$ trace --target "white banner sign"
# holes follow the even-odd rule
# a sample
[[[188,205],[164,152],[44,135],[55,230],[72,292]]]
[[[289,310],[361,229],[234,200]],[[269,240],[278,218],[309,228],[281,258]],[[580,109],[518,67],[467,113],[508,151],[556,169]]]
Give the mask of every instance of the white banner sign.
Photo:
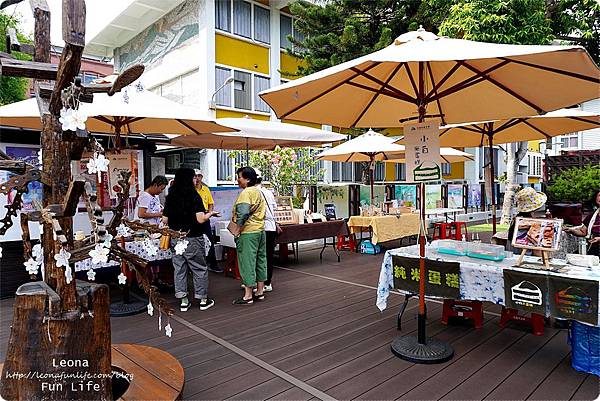
[[[440,156],[439,125],[435,122],[426,122],[404,126],[404,134],[405,138],[404,142],[406,150],[406,180],[416,182],[441,180]]]

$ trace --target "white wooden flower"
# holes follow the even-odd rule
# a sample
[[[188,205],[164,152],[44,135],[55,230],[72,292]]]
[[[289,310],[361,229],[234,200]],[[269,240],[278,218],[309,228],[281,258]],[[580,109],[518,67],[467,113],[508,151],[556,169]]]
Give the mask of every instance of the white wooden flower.
[[[151,302],[149,302],[147,306],[147,311],[148,315],[153,316],[154,310],[154,308]]]
[[[118,276],[118,283],[121,285],[125,285],[127,281],[127,277],[121,272]]]
[[[148,256],[151,257],[156,257],[158,254],[159,248],[155,245],[153,241],[147,238],[144,242],[144,247]]]
[[[95,157],[91,158],[86,165],[89,174],[94,174],[102,172],[108,172],[108,166],[110,162],[103,154],[95,154]]]
[[[165,327],[165,332],[166,336],[171,337],[172,337],[172,328],[169,322]]]
[[[37,274],[39,266],[37,262],[32,258],[30,258],[25,262],[24,263],[24,267],[25,265],[26,269],[30,275],[34,275]]]
[[[80,109],[76,110],[68,108],[63,108],[60,112],[60,116],[59,121],[61,122],[63,131],[67,130],[74,131],[78,129],[85,130],[85,123],[87,119],[87,115]]]
[[[41,245],[42,244],[36,244],[32,249],[32,257],[38,261],[39,263],[43,258],[43,249]]]
[[[2,258],[2,249],[0,246],[0,258]]]
[[[89,255],[92,259],[92,264],[95,265],[106,263],[108,262],[108,255],[110,250],[104,247],[103,244],[97,244],[94,249],[89,252]]]
[[[105,248],[109,248],[111,247],[111,243],[113,239],[113,236],[110,234],[106,234],[104,240],[103,244],[102,244]]]
[[[41,148],[38,152],[37,156],[38,158],[38,165],[40,168],[43,164],[43,159],[42,150]]]
[[[65,275],[66,283],[68,284],[73,281],[72,271],[70,265],[66,265],[65,268]]]
[[[131,229],[127,226],[125,224],[121,223],[117,228],[117,236],[128,237],[131,235]]]
[[[87,272],[87,276],[88,280],[93,281],[95,281],[95,278],[96,274],[94,270],[93,269],[89,269]]]
[[[184,240],[179,240],[175,246],[175,251],[176,255],[183,255],[188,246],[189,242],[190,241]]]
[[[55,254],[54,257],[56,264],[57,267],[62,267],[62,266],[66,267],[69,266],[69,260],[71,256],[71,254],[63,248],[61,248],[60,252]]]

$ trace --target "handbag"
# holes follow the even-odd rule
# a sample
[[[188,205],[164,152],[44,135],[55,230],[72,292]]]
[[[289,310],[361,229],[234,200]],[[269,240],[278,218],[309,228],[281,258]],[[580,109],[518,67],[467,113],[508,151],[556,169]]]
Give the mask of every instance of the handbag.
[[[241,231],[242,227],[233,221],[233,217],[229,222],[227,229],[234,237],[238,237],[241,233]]]
[[[276,235],[280,235],[283,231],[283,230],[280,225],[276,220],[275,222],[275,229]],[[261,195],[262,195],[267,207],[273,216],[274,218],[274,214],[264,194],[261,189]]]

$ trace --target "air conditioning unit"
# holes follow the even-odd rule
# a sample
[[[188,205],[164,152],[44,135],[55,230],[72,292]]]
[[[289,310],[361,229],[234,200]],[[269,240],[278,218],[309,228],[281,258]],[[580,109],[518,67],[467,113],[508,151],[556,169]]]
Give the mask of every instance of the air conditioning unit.
[[[180,167],[181,161],[181,155],[179,154],[168,154],[166,158],[166,169],[172,170],[177,169]]]

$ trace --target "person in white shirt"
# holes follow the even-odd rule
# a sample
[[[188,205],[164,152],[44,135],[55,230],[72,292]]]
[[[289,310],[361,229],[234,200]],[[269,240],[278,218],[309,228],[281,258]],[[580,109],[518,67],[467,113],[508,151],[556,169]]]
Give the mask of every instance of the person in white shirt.
[[[264,292],[272,292],[273,260],[277,230],[276,224],[274,216],[274,211],[276,207],[276,201],[273,192],[262,186],[262,179],[261,172],[257,169],[255,169],[257,176],[257,183],[256,187],[259,188],[266,201],[267,207],[265,213],[265,224],[267,265],[267,279],[264,283]]]
[[[168,180],[163,176],[158,174],[152,181],[148,187],[138,196],[135,218],[148,223],[158,225],[161,220],[163,207],[160,202],[159,195],[165,190]]]

